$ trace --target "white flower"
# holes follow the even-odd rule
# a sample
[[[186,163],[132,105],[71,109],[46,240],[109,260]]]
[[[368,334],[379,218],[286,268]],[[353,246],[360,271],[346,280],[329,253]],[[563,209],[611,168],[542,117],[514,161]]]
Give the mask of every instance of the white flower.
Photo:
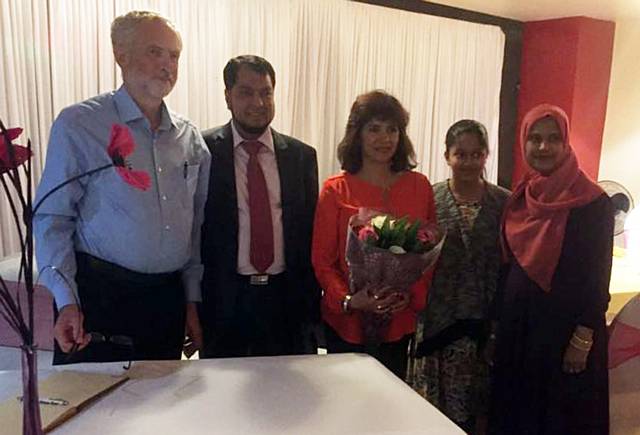
[[[395,219],[390,219],[388,216],[384,215],[379,215],[371,219],[371,225],[376,228],[381,229],[382,229],[383,226],[386,220],[389,220],[389,224],[391,228],[392,228],[395,222]]]
[[[391,252],[395,254],[405,254],[406,252],[402,247],[395,245],[391,245],[388,250]]]

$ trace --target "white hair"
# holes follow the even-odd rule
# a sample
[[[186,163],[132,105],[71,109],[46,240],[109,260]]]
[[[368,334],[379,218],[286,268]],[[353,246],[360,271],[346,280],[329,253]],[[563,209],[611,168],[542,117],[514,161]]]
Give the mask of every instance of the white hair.
[[[131,46],[135,38],[135,33],[139,25],[146,22],[159,21],[163,23],[173,30],[178,33],[171,21],[154,12],[146,11],[131,11],[124,15],[119,16],[115,18],[111,25],[111,39],[114,52],[122,50],[128,50]]]

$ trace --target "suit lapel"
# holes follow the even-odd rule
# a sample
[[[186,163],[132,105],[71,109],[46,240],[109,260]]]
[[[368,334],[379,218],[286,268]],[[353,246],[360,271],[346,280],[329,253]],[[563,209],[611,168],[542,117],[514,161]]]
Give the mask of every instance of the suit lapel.
[[[294,149],[290,147],[281,135],[272,129],[272,133],[280,181],[281,193],[281,203],[283,210],[283,219],[286,211],[295,201],[295,192],[302,187],[296,185],[298,179],[296,172]]]
[[[294,264],[293,259],[287,257],[294,254],[295,250],[293,245],[294,241],[295,227],[294,216],[296,193],[303,187],[298,184],[300,179],[297,173],[295,149],[288,145],[284,138],[274,130],[272,130],[280,183],[281,195],[282,221],[285,260],[287,264]]]
[[[215,182],[219,184],[213,187],[218,194],[220,199],[216,205],[225,209],[225,214],[228,218],[229,230],[233,235],[233,239],[237,242],[238,234],[238,215],[237,196],[234,157],[233,137],[231,129],[230,123],[225,126],[216,142],[215,157],[217,160],[214,176]]]

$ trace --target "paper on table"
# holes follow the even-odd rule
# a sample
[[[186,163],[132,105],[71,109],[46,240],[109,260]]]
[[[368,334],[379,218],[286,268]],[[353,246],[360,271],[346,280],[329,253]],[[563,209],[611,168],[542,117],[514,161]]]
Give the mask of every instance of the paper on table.
[[[38,384],[40,398],[57,398],[66,400],[70,403],[66,406],[40,404],[41,417],[44,431],[49,432],[76,414],[93,400],[106,393],[126,381],[129,377],[72,371],[63,371],[53,374]],[[22,434],[22,403],[15,398],[23,394],[20,391],[0,404],[0,420],[2,424],[2,433],[15,434]]]

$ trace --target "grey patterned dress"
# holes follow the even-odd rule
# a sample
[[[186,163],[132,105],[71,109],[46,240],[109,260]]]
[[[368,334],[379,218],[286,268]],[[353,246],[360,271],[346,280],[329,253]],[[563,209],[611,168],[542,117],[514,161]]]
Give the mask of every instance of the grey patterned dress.
[[[502,211],[510,191],[486,182],[484,193],[479,203],[457,203],[447,181],[433,185],[438,223],[447,230],[447,238],[429,292],[427,308],[420,317],[416,335],[416,344],[409,368],[408,380],[412,387],[436,406],[451,419],[465,429],[470,430],[475,416],[486,412],[488,384],[488,370],[479,351],[487,337],[489,307],[495,294],[500,263],[499,234]]]

